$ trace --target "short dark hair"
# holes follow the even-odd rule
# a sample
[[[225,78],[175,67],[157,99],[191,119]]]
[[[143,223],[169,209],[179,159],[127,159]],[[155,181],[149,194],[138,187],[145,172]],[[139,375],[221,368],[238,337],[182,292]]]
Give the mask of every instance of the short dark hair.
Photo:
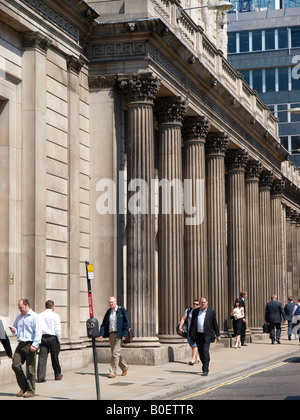
[[[54,301],[52,300],[47,300],[45,303],[45,304],[46,309],[51,309],[54,305]]]

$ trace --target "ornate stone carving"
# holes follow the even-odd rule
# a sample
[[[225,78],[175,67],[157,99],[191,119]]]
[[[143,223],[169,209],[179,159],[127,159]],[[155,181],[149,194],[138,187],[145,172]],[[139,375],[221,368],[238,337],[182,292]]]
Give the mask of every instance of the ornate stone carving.
[[[180,97],[163,97],[158,99],[156,103],[155,110],[155,115],[157,120],[159,124],[166,123],[182,122],[187,108],[187,102]]]
[[[285,180],[281,178],[282,179],[278,179],[274,180],[271,189],[271,194],[274,196],[281,196],[282,192],[284,191],[285,185]]]
[[[249,160],[246,166],[245,171],[245,176],[246,180],[251,180],[249,179],[257,180],[258,182],[261,173],[262,171],[262,165],[260,161],[258,160]]]
[[[182,130],[182,135],[183,139],[186,143],[189,142],[201,141],[204,142],[207,135],[209,131],[211,125],[209,121],[206,117],[202,116],[198,116],[200,117],[189,117],[185,118]]]
[[[226,160],[226,165],[228,170],[231,171],[244,171],[247,163],[248,161],[248,153],[246,150],[242,149],[234,149],[227,151]]]
[[[259,184],[260,188],[271,189],[274,178],[274,173],[268,170],[264,170],[261,172]]]
[[[68,55],[66,59],[67,64],[67,68],[68,70],[72,70],[79,74],[84,63],[83,62],[83,61],[73,56],[69,55]]]
[[[130,76],[118,77],[118,83],[126,98],[129,103],[136,102],[149,102],[153,103],[158,91],[160,84],[159,79],[153,75],[149,71],[144,73],[136,74]]]
[[[21,34],[22,48],[25,49],[34,48],[38,48],[44,52],[47,52],[48,49],[51,44],[51,41],[47,38],[42,35],[38,32],[29,32],[27,33],[23,33]]]
[[[206,154],[209,155],[220,155],[225,156],[225,153],[229,143],[228,136],[226,133],[209,133],[207,137],[206,138]]]

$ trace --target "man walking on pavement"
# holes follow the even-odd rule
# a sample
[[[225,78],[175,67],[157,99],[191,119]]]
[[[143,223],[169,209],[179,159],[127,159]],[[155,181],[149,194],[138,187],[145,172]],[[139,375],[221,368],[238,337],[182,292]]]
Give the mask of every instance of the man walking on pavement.
[[[266,304],[265,311],[265,320],[270,326],[269,331],[270,329],[270,333],[271,343],[274,344],[275,340],[275,327],[276,329],[276,341],[279,345],[280,343],[281,329],[281,316],[282,316],[286,324],[286,318],[281,303],[277,301],[277,297],[274,293],[271,297],[271,301]]]
[[[206,297],[202,297],[200,300],[200,307],[196,308],[192,313],[192,318],[190,328],[190,336],[192,341],[196,341],[199,353],[200,358],[202,363],[202,376],[207,376],[209,371],[209,367],[210,357],[209,351],[210,343],[215,342],[215,336],[217,337],[217,341],[220,342],[221,341],[219,329],[216,318],[215,310],[208,308],[208,303]]]
[[[246,330],[246,304],[245,300],[247,296],[247,292],[244,290],[240,292],[240,299],[241,305],[244,309],[244,316],[242,324],[241,335],[241,345],[243,346],[247,346],[246,342],[245,344]]]
[[[10,329],[13,334],[17,335],[17,340],[19,343],[14,353],[12,367],[16,375],[17,382],[20,387],[20,391],[15,395],[18,397],[30,398],[35,396],[36,378],[36,351],[41,341],[41,334],[38,317],[38,314],[31,310],[28,299],[23,298],[18,301],[18,308],[20,312],[13,325]],[[22,366],[26,361],[27,379],[24,373]]]
[[[49,299],[45,304],[46,310],[39,315],[40,324],[41,326],[42,336],[39,355],[37,375],[39,383],[47,381],[45,380],[46,374],[46,368],[49,351],[51,355],[52,368],[54,372],[54,376],[55,380],[61,380],[63,376],[61,373],[61,367],[59,361],[60,344],[61,334],[61,323],[60,318],[58,314],[54,312],[55,308],[54,301]]]
[[[293,313],[295,306],[294,300],[293,297],[289,297],[288,300],[288,304],[287,302],[284,308],[284,310],[285,316],[288,323],[288,339],[291,340],[292,328],[292,323]]]

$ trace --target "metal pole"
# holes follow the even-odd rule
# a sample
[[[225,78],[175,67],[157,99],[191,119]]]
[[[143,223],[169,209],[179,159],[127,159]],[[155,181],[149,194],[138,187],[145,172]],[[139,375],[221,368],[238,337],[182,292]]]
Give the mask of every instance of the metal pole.
[[[96,341],[95,337],[92,337],[93,357],[94,364],[95,378],[96,386],[97,400],[100,400],[100,388],[99,384],[98,365],[97,356],[96,345]],[[86,271],[88,290],[89,308],[90,314],[90,318],[93,318],[93,309],[92,296],[91,283],[88,269],[89,263],[88,261],[85,262],[86,266]]]

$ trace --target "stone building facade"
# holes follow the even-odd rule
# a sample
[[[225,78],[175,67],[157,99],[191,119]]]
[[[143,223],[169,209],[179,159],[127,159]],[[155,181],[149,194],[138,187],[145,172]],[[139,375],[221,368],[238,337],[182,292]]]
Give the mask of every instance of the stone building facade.
[[[95,278],[92,284],[95,316],[101,321],[106,310],[108,297],[114,295],[127,307],[135,335],[129,354],[133,354],[137,363],[158,363],[171,345],[176,349],[186,347],[176,332],[176,325],[194,297],[207,296],[211,307],[216,310],[224,341],[228,340],[231,304],[243,288],[248,292],[248,334],[261,330],[265,303],[274,291],[283,302],[292,293],[296,299],[299,295],[300,205],[300,171],[289,163],[287,151],[279,143],[277,120],[226,60],[226,17],[218,11],[183,12],[180,21],[176,19],[176,9],[203,4],[199,1],[160,0],[126,1],[26,0],[0,1],[1,201],[1,236],[0,315],[7,327],[17,316],[17,302],[20,297],[28,297],[34,310],[41,312],[46,299],[53,299],[63,324],[62,356],[66,367],[74,363],[86,363],[89,353],[85,322],[89,318],[85,261],[94,264]],[[163,179],[171,191],[163,190]],[[105,349],[99,346],[99,356]]]

